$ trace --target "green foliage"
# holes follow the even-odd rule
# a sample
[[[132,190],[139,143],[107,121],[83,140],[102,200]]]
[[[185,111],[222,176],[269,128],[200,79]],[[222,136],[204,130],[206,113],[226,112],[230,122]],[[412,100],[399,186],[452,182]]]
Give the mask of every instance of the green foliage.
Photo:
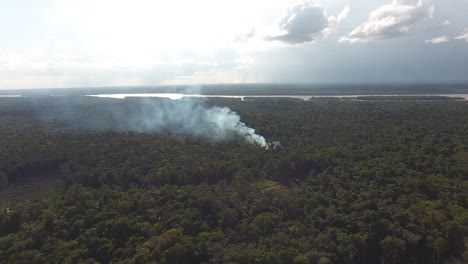
[[[35,199],[14,203],[0,197],[0,263],[416,263],[463,263],[468,233],[468,183],[467,179],[468,127],[468,105],[464,102],[351,102],[329,101],[299,102],[245,102],[225,99],[224,103],[239,112],[245,121],[268,139],[281,141],[283,148],[263,149],[250,146],[240,140],[214,144],[190,138],[180,138],[169,135],[143,134],[124,131],[104,131],[98,127],[78,130],[70,124],[55,119],[39,120],[28,104],[0,104],[0,185],[21,184],[40,174],[58,170],[66,186],[64,192],[48,192]],[[80,99],[86,103],[81,106],[97,121],[106,119],[96,110],[97,104],[113,106],[113,101]],[[51,105],[61,105],[60,99],[54,99]]]

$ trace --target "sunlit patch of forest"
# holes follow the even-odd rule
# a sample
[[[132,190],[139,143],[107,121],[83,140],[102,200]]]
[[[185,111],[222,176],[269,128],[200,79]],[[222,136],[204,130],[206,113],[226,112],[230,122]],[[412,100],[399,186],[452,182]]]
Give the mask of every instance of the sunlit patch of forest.
[[[0,263],[321,263],[467,263],[468,256],[468,103],[463,101],[368,101],[318,100],[314,101],[274,100],[243,101],[232,99],[211,99],[204,104],[227,106],[241,115],[242,121],[268,140],[281,142],[281,147],[266,149],[248,144],[237,138],[230,141],[215,143],[206,140],[166,133],[141,133],[116,128],[108,110],[139,104],[139,99],[118,100],[80,97],[38,97],[34,98],[0,98],[0,208]],[[48,175],[63,182],[63,186],[39,193],[32,197],[13,199],[24,195],[18,187],[35,175]]]

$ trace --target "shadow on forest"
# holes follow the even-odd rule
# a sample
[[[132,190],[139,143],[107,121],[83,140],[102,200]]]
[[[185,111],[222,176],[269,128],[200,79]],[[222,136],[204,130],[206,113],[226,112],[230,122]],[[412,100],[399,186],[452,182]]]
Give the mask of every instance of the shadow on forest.
[[[25,174],[21,177],[11,181],[9,186],[5,189],[0,191],[0,205],[10,204],[25,201],[31,200],[38,197],[42,194],[49,191],[55,191],[59,192],[63,190],[64,186],[63,181],[60,176],[60,168],[54,168],[46,170],[40,172],[36,172],[32,171]]]

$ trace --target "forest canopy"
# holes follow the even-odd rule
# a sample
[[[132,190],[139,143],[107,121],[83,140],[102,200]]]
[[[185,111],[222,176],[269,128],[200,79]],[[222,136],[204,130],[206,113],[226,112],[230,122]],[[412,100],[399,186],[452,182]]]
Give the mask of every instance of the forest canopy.
[[[240,137],[218,142],[165,131],[134,131],[122,125],[113,110],[122,108],[129,114],[144,100],[134,98],[121,100],[72,96],[52,97],[0,98],[0,201],[0,263],[391,263],[463,263],[468,261],[468,103],[463,101],[409,101],[270,100],[244,101],[232,99],[211,99],[202,103],[207,107],[217,106],[228,107],[240,115],[241,121],[271,142],[282,142],[275,148],[264,148],[247,143]],[[30,198],[14,189],[38,176],[58,179],[64,185]]]

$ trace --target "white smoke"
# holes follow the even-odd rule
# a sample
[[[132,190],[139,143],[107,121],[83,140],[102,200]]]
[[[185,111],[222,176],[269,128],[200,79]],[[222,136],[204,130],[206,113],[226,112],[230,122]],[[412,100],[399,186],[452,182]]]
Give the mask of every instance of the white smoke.
[[[264,137],[255,133],[255,129],[249,127],[241,121],[239,114],[226,107],[222,107],[216,106],[208,107],[204,104],[203,99],[193,98],[183,98],[179,100],[157,99],[146,98],[137,103],[136,109],[132,109],[129,118],[122,118],[121,128],[145,132],[168,133],[179,135],[184,135],[202,138],[215,142],[232,140],[236,138],[243,138],[250,144],[268,148],[268,145]]]
[[[132,131],[146,133],[165,133],[183,137],[201,138],[213,142],[236,140],[242,140],[252,145],[270,148],[264,137],[256,133],[254,129],[247,126],[238,114],[227,107],[209,106],[205,98],[200,97],[200,87],[191,87],[182,93],[191,97],[181,96],[174,100],[166,98],[132,97],[112,97],[111,93],[109,98],[120,98],[118,99],[92,99],[88,97],[54,97],[40,105],[33,99],[35,112],[39,118],[60,123],[71,128],[98,130]]]
[[[283,147],[280,142],[281,141],[272,141],[269,145],[270,147],[277,148],[283,148]]]

